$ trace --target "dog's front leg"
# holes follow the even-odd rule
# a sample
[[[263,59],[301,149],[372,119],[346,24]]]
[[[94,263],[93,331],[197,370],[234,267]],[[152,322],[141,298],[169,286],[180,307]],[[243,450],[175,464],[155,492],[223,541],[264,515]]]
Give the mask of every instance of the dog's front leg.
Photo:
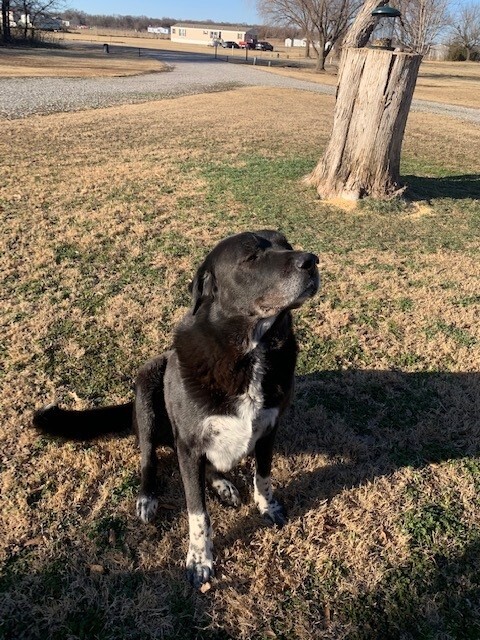
[[[192,585],[196,588],[209,581],[213,576],[213,557],[212,534],[209,517],[206,509],[205,488],[205,473],[206,461],[205,456],[199,456],[180,441],[177,441],[177,451],[180,468],[185,491],[189,524],[189,547],[186,560],[187,576]]]
[[[284,508],[273,496],[273,491],[270,477],[273,454],[273,448],[277,427],[276,425],[273,430],[264,437],[258,440],[255,447],[255,452],[256,468],[254,480],[254,500],[261,514],[270,522],[279,526],[283,526],[286,522],[286,514]]]

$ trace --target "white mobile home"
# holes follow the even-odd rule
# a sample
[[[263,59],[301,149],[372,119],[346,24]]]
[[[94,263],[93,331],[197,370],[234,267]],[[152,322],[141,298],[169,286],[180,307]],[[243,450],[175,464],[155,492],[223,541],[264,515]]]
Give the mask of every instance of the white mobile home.
[[[237,43],[251,40],[256,38],[254,31],[244,25],[240,26],[232,25],[201,24],[183,23],[175,23],[171,28],[171,42],[208,45],[215,41],[233,41]]]

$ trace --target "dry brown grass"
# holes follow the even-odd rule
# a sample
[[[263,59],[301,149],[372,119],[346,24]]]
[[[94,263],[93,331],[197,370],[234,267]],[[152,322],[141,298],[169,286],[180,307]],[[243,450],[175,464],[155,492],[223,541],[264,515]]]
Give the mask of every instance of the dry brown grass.
[[[99,53],[72,50],[16,49],[3,49],[0,58],[0,77],[8,78],[17,77],[110,77],[125,76],[166,71],[166,65],[154,60],[122,55],[109,56]]]
[[[421,66],[415,94],[416,98],[476,108],[480,108],[480,64],[471,62],[436,62],[424,61]]]
[[[468,107],[479,108],[480,102],[480,69],[478,64],[473,62],[444,62],[424,61],[421,66],[415,92],[415,98]],[[109,32],[108,36],[113,43],[136,47],[156,48],[171,50],[203,52],[209,51],[209,47],[198,45],[185,45],[181,43],[173,43],[168,40],[136,37],[132,37],[125,33],[119,35]],[[263,71],[331,85],[336,84],[336,76],[331,67],[327,73],[316,73],[311,70],[257,67]],[[297,61],[304,59],[302,50],[287,48],[277,41],[272,41],[275,46],[275,52],[250,52],[250,56],[255,55],[267,59],[276,59],[279,53],[281,59]],[[80,40],[94,42],[105,42],[105,35],[89,31],[82,33],[65,34],[65,40]],[[225,52],[219,50],[221,54],[225,53],[231,56],[244,57],[246,52],[239,50]]]
[[[5,50],[0,61],[0,77],[45,76],[67,76],[72,77],[129,75],[160,70],[157,62],[150,60],[106,57],[101,54],[86,52],[27,51],[19,52]],[[456,62],[440,62],[424,61],[421,66],[415,92],[415,98],[462,106],[478,108],[480,104],[480,69],[478,63]],[[207,46],[175,43],[168,40],[112,30],[93,30],[61,34],[56,37],[59,43],[85,42],[102,44],[106,42],[110,44],[132,47],[132,57],[138,48],[163,49],[171,51],[179,51],[203,53],[214,51]],[[316,73],[312,70],[296,68],[258,67],[263,72],[272,73],[323,84],[335,85],[337,81],[335,67],[328,67],[327,72]],[[301,50],[287,48],[275,40],[275,52],[249,52],[250,57],[255,56],[269,60],[277,59],[297,61],[303,60],[303,54]],[[217,55],[244,58],[246,53],[241,50],[224,50],[220,48]]]
[[[0,635],[27,638],[296,638],[300,639],[462,637],[466,628],[474,638],[479,624],[478,593],[480,522],[478,493],[480,332],[479,328],[478,155],[480,132],[472,126],[425,114],[411,114],[405,141],[404,173],[429,202],[419,209],[382,209],[373,203],[349,214],[322,203],[300,181],[324,147],[330,128],[334,100],[327,96],[257,88],[85,112],[43,116],[10,123],[0,140],[3,179],[0,189],[0,265],[2,276],[0,474],[1,564]],[[55,397],[76,408],[128,399],[137,366],[169,344],[172,326],[189,305],[187,284],[200,257],[223,235],[243,228],[281,227],[295,244],[320,253],[324,287],[318,298],[296,315],[301,350],[295,406],[284,423],[274,462],[273,478],[291,518],[282,531],[265,527],[252,506],[250,459],[233,473],[245,503],[237,512],[208,501],[214,529],[218,577],[207,597],[190,593],[182,577],[188,532],[181,483],[174,455],[163,452],[161,510],[154,525],[140,527],[134,514],[138,461],[134,438],[106,440],[91,445],[54,443],[40,438],[28,428],[32,410]]]
[[[415,99],[426,100],[455,105],[476,108],[480,108],[480,67],[479,63],[445,62],[438,62],[424,61],[421,65],[414,94]],[[271,68],[265,67],[257,67],[263,71],[323,84],[336,85],[337,79],[335,73],[329,72],[317,73],[312,70]]]

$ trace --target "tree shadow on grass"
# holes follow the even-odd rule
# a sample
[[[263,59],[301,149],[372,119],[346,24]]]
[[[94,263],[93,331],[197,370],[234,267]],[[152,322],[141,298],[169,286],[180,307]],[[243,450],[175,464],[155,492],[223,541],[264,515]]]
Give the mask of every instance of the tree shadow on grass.
[[[440,177],[427,177],[411,175],[402,176],[402,180],[407,186],[407,196],[413,200],[430,200],[436,198],[464,199],[469,198],[476,199],[480,199],[480,174],[468,174],[463,175]]]

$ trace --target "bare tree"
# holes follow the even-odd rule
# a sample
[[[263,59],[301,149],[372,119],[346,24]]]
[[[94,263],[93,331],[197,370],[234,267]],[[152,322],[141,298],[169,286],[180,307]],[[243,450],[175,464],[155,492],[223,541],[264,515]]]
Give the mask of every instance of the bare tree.
[[[276,25],[288,27],[297,27],[306,35],[311,32],[312,26],[309,14],[306,8],[306,2],[295,0],[260,0],[257,4],[260,14],[268,21]]]
[[[317,58],[316,71],[322,71],[325,66],[325,60],[335,44],[343,37],[362,3],[361,0],[258,0],[258,10],[266,20],[282,25],[294,25],[300,28],[303,32],[307,41],[314,50]]]
[[[2,43],[6,44],[6,43],[10,42],[11,37],[10,28],[10,0],[2,0],[1,5],[1,15],[2,13],[1,21]]]
[[[451,26],[454,41],[466,50],[466,60],[470,60],[472,54],[476,49],[480,47],[480,3],[477,2],[466,5],[462,5],[458,10],[452,19]]]
[[[426,55],[431,47],[442,32],[449,24],[448,0],[401,0],[400,7],[402,13],[402,17],[400,31],[400,38],[404,44],[408,46],[411,50],[421,54]]]
[[[23,28],[24,32],[24,38],[28,38],[28,30],[38,22],[39,18],[43,17],[47,14],[58,11],[62,8],[63,4],[62,0],[18,0],[13,3],[16,10],[24,16]]]

